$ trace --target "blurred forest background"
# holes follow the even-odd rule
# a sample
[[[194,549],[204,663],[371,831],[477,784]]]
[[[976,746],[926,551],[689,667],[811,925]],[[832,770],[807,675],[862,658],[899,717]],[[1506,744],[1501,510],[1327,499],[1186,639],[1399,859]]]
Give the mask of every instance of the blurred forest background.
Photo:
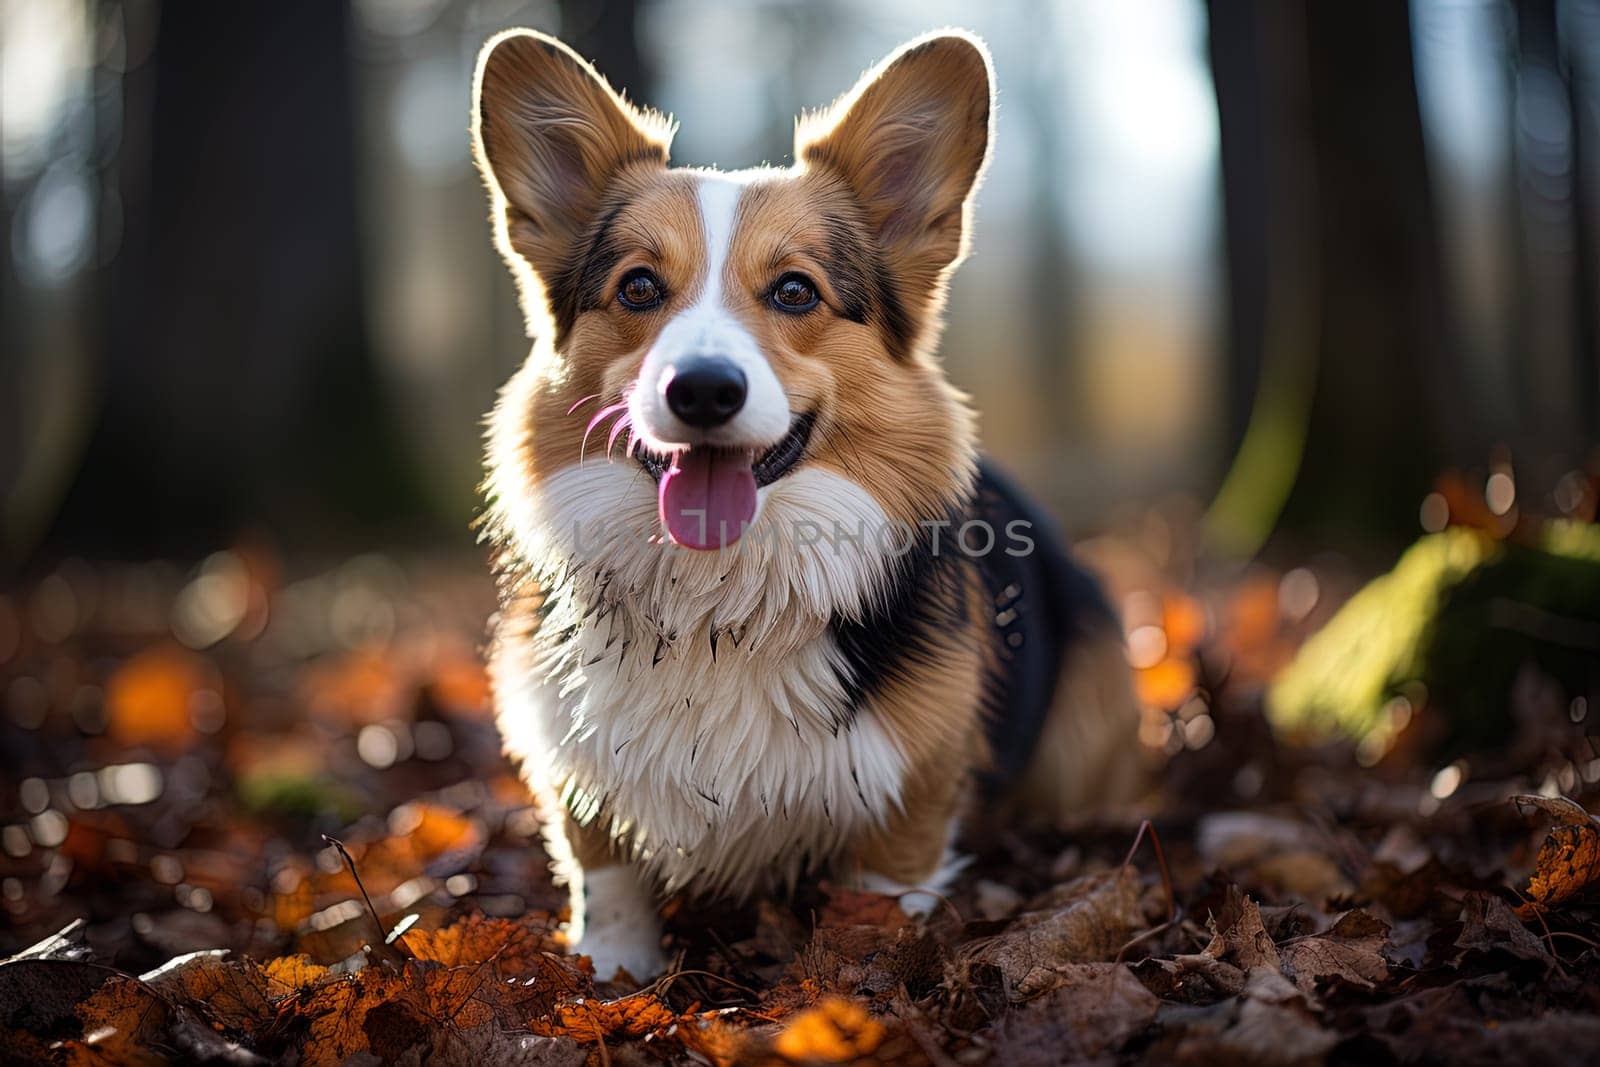
[[[876,1054],[881,1062],[1037,1062],[1040,1054],[1100,1062],[1580,1062],[1600,1041],[1600,604],[1600,0],[857,0],[280,0],[0,0],[0,940],[0,1046],[19,1059],[212,1062],[611,1062],[794,1063]],[[944,359],[980,408],[985,445],[1062,518],[1119,610],[1142,709],[1137,741],[1161,779],[1150,840],[1124,812],[1103,813],[1067,834],[985,834],[945,909],[913,931],[893,901],[822,884],[774,907],[669,910],[668,946],[681,971],[629,998],[568,955],[529,797],[500,752],[480,650],[493,589],[474,537],[483,414],[528,347],[468,150],[469,80],[483,39],[514,24],[558,32],[634,98],[678,115],[677,163],[785,162],[794,113],[826,102],[901,40],[948,23],[971,27],[993,47],[999,81],[997,151],[979,202],[974,253],[954,283]]]
[[[898,41],[938,24],[968,25],[991,43],[999,76],[998,150],[980,201],[975,253],[956,281],[945,352],[953,376],[977,398],[987,447],[1081,532],[1174,496],[1192,500],[1214,545],[1247,556],[1270,537],[1381,557],[1419,532],[1419,505],[1440,471],[1458,467],[1473,483],[1514,462],[1520,491],[1562,511],[1564,475],[1589,461],[1600,427],[1600,10],[1598,0],[1210,0],[777,4],[760,0],[365,0],[235,4],[5,0],[0,3],[0,294],[0,491],[4,492],[3,571],[47,567],[63,556],[192,556],[254,536],[293,554],[385,546],[470,546],[482,413],[526,349],[509,279],[493,255],[466,129],[474,52],[493,30],[522,24],[560,33],[632,96],[679,116],[676,163],[737,166],[788,159],[793,113],[826,102]]]

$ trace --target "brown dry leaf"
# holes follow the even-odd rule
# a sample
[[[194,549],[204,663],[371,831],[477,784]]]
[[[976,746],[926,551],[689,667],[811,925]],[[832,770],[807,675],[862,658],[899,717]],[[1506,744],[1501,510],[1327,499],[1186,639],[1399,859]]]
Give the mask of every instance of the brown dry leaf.
[[[1526,893],[1532,900],[1517,908],[1517,914],[1527,919],[1542,909],[1548,909],[1583,892],[1600,880],[1600,823],[1581,806],[1568,798],[1520,795],[1511,798],[1517,805],[1537,808],[1549,814],[1556,822],[1541,847]]]
[[[1456,958],[1457,963],[1470,952],[1504,952],[1523,959],[1548,964],[1553,961],[1543,942],[1523,925],[1517,914],[1508,903],[1492,893],[1474,890],[1464,896],[1460,916],[1464,928],[1454,943],[1460,951]]]
[[[108,969],[74,960],[21,957],[0,964],[0,1027],[38,1034],[71,1033],[77,1006],[94,994],[114,973]]]
[[[493,960],[502,975],[520,977],[548,973],[547,956],[560,955],[562,947],[554,936],[554,921],[540,913],[531,913],[515,920],[493,918],[479,914],[471,915],[441,930],[427,931],[413,928],[405,933],[405,942],[416,958],[454,967],[475,965]]]
[[[1338,1035],[1321,1027],[1307,1011],[1248,997],[1242,1001],[1236,1021],[1218,1037],[1217,1047],[1226,1062],[1245,1064],[1268,1064],[1286,1067],[1321,1063],[1339,1040]]]
[[[446,968],[426,963],[409,962],[400,973],[370,966],[350,977],[331,979],[311,988],[306,997],[294,1006],[295,1017],[307,1030],[300,1050],[306,1064],[341,1064],[355,1054],[369,1050],[388,1062],[412,1055],[426,1061],[449,1031],[470,1029],[499,1022],[492,998],[515,988],[497,980],[492,967]]]
[[[1247,973],[1258,967],[1269,967],[1275,971],[1281,969],[1282,962],[1270,935],[1265,931],[1259,906],[1235,885],[1229,885],[1221,909],[1207,923],[1213,934],[1212,940],[1203,951],[1206,955],[1232,963]]]
[[[1452,903],[1439,889],[1446,876],[1445,867],[1435,858],[1431,857],[1415,871],[1407,871],[1392,863],[1381,861],[1373,863],[1364,874],[1360,891],[1362,896],[1381,905],[1396,919],[1411,919],[1428,914],[1438,907]]]
[[[1002,1023],[996,1054],[998,1063],[1057,1062],[1067,1058],[1084,1059],[1115,1051],[1155,1020],[1161,1002],[1142,984],[1129,967],[1120,963],[1065,964],[1060,970],[1061,986],[1029,1003]],[[1042,1051],[1045,1058],[1029,1058]]]
[[[508,1030],[499,1024],[491,1022],[468,1029],[446,1029],[432,1049],[428,1062],[459,1067],[579,1067],[589,1061],[588,1051],[571,1038],[546,1036]]]
[[[1302,994],[1279,973],[1264,967],[1250,973],[1244,993],[1238,999],[1190,1020],[1188,1025],[1174,1027],[1164,1049],[1171,1061],[1194,1064],[1255,1065],[1278,1067],[1312,1067],[1323,1062],[1340,1037],[1318,1024]]]
[[[554,1021],[547,1028],[533,1027],[538,1032],[569,1035],[583,1041],[597,1040],[608,1041],[638,1038],[664,1031],[679,1023],[678,1015],[651,994],[642,992],[610,1001],[586,998],[564,1001],[554,1006]]]
[[[308,956],[301,954],[275,958],[262,965],[261,970],[266,983],[266,989],[269,999],[274,1001],[315,987],[332,978],[328,968],[315,962]]]
[[[1314,995],[1318,981],[1335,978],[1370,990],[1388,977],[1388,966],[1381,953],[1387,938],[1388,926],[1365,911],[1353,910],[1342,916],[1326,934],[1301,938],[1281,945],[1280,952],[1286,970],[1303,992]]]
[[[1115,869],[1084,876],[1048,895],[1055,908],[1025,912],[1002,934],[966,945],[962,960],[969,970],[976,965],[998,966],[1012,1001],[1024,1001],[1059,985],[1063,965],[1109,960],[1116,956],[1132,935],[1146,925],[1140,902],[1141,886],[1139,875],[1130,865]]]
[[[141,978],[146,985],[168,999],[200,1006],[211,1020],[236,1033],[255,1036],[272,1022],[275,1014],[268,993],[269,981],[255,963],[247,959],[228,961],[221,949],[191,953],[172,960]]]
[[[1164,999],[1188,1003],[1213,1003],[1218,1000],[1237,995],[1245,988],[1246,973],[1232,964],[1202,953],[1178,955],[1169,959],[1149,958],[1139,961],[1134,968],[1135,972],[1152,992]]]
[[[810,981],[820,989],[865,998],[888,998],[905,986],[916,995],[943,980],[946,959],[939,943],[930,933],[907,926],[894,931],[881,926],[819,927],[809,944],[804,947],[789,970],[803,982]]]
[[[869,1056],[882,1044],[887,1029],[856,1002],[839,997],[827,997],[791,1020],[774,1040],[773,1049],[779,1056],[792,1062],[848,1062]]]
[[[856,925],[883,926],[894,930],[905,925],[910,921],[895,897],[827,885],[827,899],[816,924],[822,927],[852,926]]]
[[[370,968],[360,974],[329,981],[315,988],[307,999],[297,1005],[296,1018],[308,1028],[302,1047],[303,1062],[310,1066],[339,1064],[367,1046],[367,1037],[363,1028],[367,1011],[383,1000],[383,992],[373,987],[378,983],[389,984],[375,969]]]
[[[71,1059],[81,1062],[100,1062],[136,1065],[167,1063],[169,1058],[157,1053],[151,1045],[158,1043],[168,1018],[168,1010],[163,1001],[138,980],[124,976],[113,976],[75,1010],[81,1025],[81,1044]]]

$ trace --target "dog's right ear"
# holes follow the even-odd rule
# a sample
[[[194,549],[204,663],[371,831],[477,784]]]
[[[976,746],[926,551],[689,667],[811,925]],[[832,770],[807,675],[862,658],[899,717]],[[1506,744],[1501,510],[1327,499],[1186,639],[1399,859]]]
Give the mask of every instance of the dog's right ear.
[[[496,243],[519,282],[530,333],[547,312],[562,331],[576,314],[576,295],[563,292],[575,273],[583,237],[597,221],[608,187],[629,167],[665,167],[673,126],[664,116],[632,107],[591,66],[561,41],[531,30],[507,30],[488,41],[480,53],[474,87],[473,138],[476,158],[490,193]]]

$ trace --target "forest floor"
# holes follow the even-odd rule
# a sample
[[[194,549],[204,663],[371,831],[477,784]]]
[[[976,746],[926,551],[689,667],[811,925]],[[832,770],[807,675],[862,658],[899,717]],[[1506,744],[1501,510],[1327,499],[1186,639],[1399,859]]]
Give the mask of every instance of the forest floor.
[[[193,566],[71,563],[0,601],[0,685],[5,693],[0,780],[0,1043],[5,1059],[67,1062],[368,1063],[1533,1063],[1594,1062],[1600,1048],[1600,929],[1592,883],[1600,879],[1600,827],[1590,815],[1600,760],[1530,744],[1440,768],[1398,741],[1382,753],[1343,743],[1295,748],[1274,737],[1261,714],[1261,686],[1356,583],[1336,567],[1247,570],[1199,581],[1175,564],[1170,535],[1156,525],[1134,539],[1089,546],[1088,555],[1113,574],[1149,711],[1141,741],[1164,765],[1161,794],[1146,812],[1087,821],[1066,834],[1004,833],[979,844],[947,905],[911,923],[893,900],[822,885],[737,910],[668,905],[672,971],[644,988],[595,982],[588,960],[563,953],[560,893],[550,882],[526,795],[499,754],[479,652],[492,594],[478,563],[358,558],[289,579],[269,552],[243,547]]]

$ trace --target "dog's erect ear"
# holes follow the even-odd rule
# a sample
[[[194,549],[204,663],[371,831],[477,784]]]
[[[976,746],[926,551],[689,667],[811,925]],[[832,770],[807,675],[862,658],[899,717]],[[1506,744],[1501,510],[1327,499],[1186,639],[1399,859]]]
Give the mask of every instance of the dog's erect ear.
[[[567,296],[563,291],[585,233],[596,221],[608,188],[629,167],[665,167],[673,127],[666,117],[632,107],[583,59],[557,39],[529,30],[511,30],[493,37],[480,52],[475,81],[473,127],[475,154],[490,190],[497,244],[523,286],[524,311],[531,323],[545,303],[560,327],[577,309],[564,306]]]
[[[797,126],[795,155],[808,169],[832,168],[850,184],[866,208],[882,248],[901,284],[933,284],[965,251],[967,205],[988,157],[993,93],[989,51],[977,37],[958,31],[942,31],[911,41],[863,76],[854,89],[822,112],[802,117]]]

